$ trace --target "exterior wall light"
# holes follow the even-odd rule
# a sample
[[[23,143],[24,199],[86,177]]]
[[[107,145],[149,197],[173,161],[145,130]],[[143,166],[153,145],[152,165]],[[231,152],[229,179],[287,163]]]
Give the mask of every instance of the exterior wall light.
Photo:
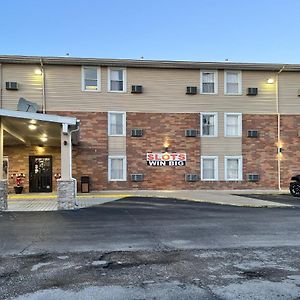
[[[46,135],[44,135],[39,139],[43,142],[46,142],[48,139]]]
[[[35,69],[34,73],[37,75],[42,75],[42,70],[40,69]]]
[[[273,78],[269,78],[267,81],[268,84],[274,84],[274,79]]]
[[[33,124],[30,124],[29,126],[28,124],[28,128],[31,130],[36,130],[37,128],[37,126]]]

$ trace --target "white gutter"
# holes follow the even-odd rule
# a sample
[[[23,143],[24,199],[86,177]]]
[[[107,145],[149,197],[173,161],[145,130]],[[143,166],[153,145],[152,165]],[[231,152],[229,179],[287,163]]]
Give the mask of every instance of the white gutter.
[[[280,128],[281,126],[281,122],[279,100],[279,77],[280,73],[284,70],[285,66],[283,65],[281,69],[277,72],[276,79],[276,103],[277,123],[277,159],[278,179],[278,190],[281,190],[281,160],[279,150],[282,146],[281,143],[281,132]]]
[[[72,117],[68,117],[56,115],[47,114],[35,113],[18,111],[14,111],[5,109],[0,109],[0,116],[24,119],[31,119],[35,120],[48,122],[57,123],[72,125],[76,125],[78,120],[76,118]]]

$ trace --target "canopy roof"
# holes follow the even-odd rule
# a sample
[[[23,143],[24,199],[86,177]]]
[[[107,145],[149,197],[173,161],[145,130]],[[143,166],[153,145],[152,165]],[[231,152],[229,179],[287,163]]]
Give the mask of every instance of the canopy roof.
[[[37,113],[33,113],[0,109],[0,115],[4,131],[4,145],[9,146],[23,144],[27,145],[52,146],[59,146],[61,139],[61,132],[62,124],[66,124],[73,127],[79,126],[79,120],[72,117],[66,117],[55,115]]]

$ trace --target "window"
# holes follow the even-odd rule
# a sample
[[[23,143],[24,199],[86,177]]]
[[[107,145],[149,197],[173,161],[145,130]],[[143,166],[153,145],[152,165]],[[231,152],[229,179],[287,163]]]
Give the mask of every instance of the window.
[[[200,93],[203,94],[216,94],[217,92],[218,81],[217,79],[218,75],[217,71],[201,71],[200,74]]]
[[[242,114],[240,113],[225,113],[224,116],[224,127],[225,137],[241,137],[242,133]]]
[[[113,92],[126,92],[126,69],[120,69],[112,68],[108,70],[108,91]]]
[[[218,157],[216,156],[202,156],[201,159],[201,180],[205,181],[212,180],[218,180]]]
[[[126,113],[122,112],[109,112],[108,115],[108,135],[111,136],[125,136],[126,134]]]
[[[108,180],[111,181],[126,181],[126,157],[124,156],[109,156],[108,163]]]
[[[201,136],[214,137],[216,137],[218,134],[218,130],[217,113],[201,113],[201,125],[200,123],[201,129]]]
[[[238,95],[242,94],[242,76],[241,71],[225,71],[224,76],[224,93],[228,95]]]
[[[225,156],[225,180],[232,180],[236,181],[237,180],[242,180],[242,157],[240,156]]]
[[[82,90],[85,91],[100,91],[100,68],[98,67],[82,67]]]

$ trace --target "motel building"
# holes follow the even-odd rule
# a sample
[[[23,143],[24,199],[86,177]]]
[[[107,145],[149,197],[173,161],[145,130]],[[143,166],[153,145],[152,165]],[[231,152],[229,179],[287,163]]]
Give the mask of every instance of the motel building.
[[[212,62],[164,61],[57,57],[0,56],[0,159],[3,163],[3,168],[0,172],[0,210],[7,209],[7,193],[14,193],[21,184],[24,193],[57,192],[58,208],[73,209],[76,191],[81,191],[81,183],[85,178],[89,183],[89,191],[139,189],[178,190],[205,189],[287,189],[290,177],[300,172],[300,65],[282,64]]]

